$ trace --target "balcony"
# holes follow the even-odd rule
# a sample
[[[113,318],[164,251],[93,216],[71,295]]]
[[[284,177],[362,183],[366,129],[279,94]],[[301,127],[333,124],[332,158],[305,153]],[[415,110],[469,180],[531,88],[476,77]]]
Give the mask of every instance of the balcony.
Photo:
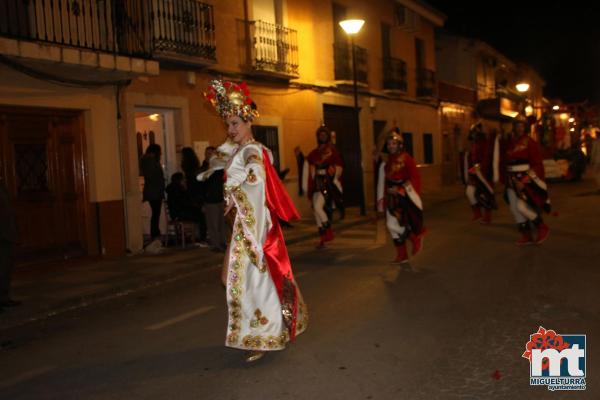
[[[126,2],[111,0],[2,0],[0,8],[0,53],[23,66],[51,71],[56,77],[82,80],[105,79],[125,79],[137,75],[158,75],[158,63],[149,59],[152,55],[152,36],[144,0],[130,0]]]
[[[334,43],[334,78],[336,81],[353,82],[352,57],[352,47],[346,43]],[[367,50],[359,46],[355,46],[356,52],[356,70],[357,82],[361,83],[365,85],[368,84],[368,65]]]
[[[158,75],[158,60],[196,65],[207,65],[215,62],[215,32],[213,7],[196,0],[1,0],[0,5],[0,54],[17,60],[23,65],[45,70],[51,64],[53,73],[72,79],[89,79],[92,75],[99,79],[127,79],[136,75]]]
[[[130,0],[126,2],[111,0],[102,1],[98,0],[4,0],[0,14],[0,35],[4,37],[48,43],[110,53],[147,58],[151,56],[150,28],[145,17],[146,12],[143,8],[144,0]],[[134,9],[139,18],[132,18]]]
[[[251,40],[249,41],[250,47],[249,51],[250,61],[250,67],[255,74],[287,79],[299,78],[299,69],[297,31],[278,24],[274,24],[261,21],[248,21],[249,32]]]
[[[389,57],[383,59],[382,68],[383,66],[383,89],[392,92],[401,92],[403,93],[407,91],[407,69],[406,62],[400,59]]]
[[[216,62],[216,52],[214,14],[213,6],[194,0],[154,0],[151,4],[151,11],[149,15],[151,23],[153,41],[152,46],[152,57],[166,61],[197,65],[206,65]]]
[[[416,96],[419,98],[430,98],[436,96],[436,86],[435,75],[434,71],[426,69],[421,68],[416,70],[416,77],[417,85]]]

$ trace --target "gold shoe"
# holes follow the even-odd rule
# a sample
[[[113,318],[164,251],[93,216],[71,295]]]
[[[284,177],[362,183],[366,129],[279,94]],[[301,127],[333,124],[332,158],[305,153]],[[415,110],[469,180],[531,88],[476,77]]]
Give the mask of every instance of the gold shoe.
[[[245,361],[249,363],[254,362],[262,358],[265,354],[265,352],[263,351],[250,351],[246,354]]]

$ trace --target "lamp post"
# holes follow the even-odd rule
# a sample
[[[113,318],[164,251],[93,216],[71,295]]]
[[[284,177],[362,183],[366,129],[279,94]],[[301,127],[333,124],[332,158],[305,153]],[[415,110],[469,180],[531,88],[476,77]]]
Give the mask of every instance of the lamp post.
[[[527,92],[528,91],[530,87],[529,83],[522,81],[515,85],[515,86],[518,92],[523,93]]]
[[[365,21],[361,19],[349,19],[338,22],[339,24],[344,31],[349,35],[351,40],[353,84],[354,103],[355,121],[358,132],[359,142],[359,148],[358,150],[360,166],[360,171],[359,182],[361,190],[360,207],[360,214],[365,216],[366,212],[365,201],[363,184],[362,153],[360,143],[360,117],[359,119],[360,110],[358,104],[357,70],[356,65],[356,50],[354,42],[354,37],[361,29]]]
[[[528,92],[530,88],[530,84],[524,80],[520,80],[515,86],[516,90],[524,96]],[[532,102],[528,95],[526,98],[526,106],[524,109],[525,115],[528,117],[534,113],[533,107],[528,104]]]

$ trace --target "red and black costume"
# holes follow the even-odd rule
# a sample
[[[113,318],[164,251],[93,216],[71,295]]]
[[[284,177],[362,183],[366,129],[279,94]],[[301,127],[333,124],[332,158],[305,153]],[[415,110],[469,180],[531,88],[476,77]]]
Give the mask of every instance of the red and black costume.
[[[317,137],[319,142],[319,146],[308,154],[305,165],[308,170],[303,172],[303,176],[305,180],[304,186],[308,197],[312,204],[313,209],[320,236],[320,241],[319,245],[323,246],[325,242],[333,240],[333,231],[331,225],[332,212],[334,205],[340,212],[343,219],[345,211],[342,198],[343,192],[341,180],[341,176],[343,169],[343,163],[341,155],[331,142],[330,132],[326,127],[322,126],[317,131]]]
[[[407,237],[412,243],[412,255],[416,255],[421,250],[423,237],[425,233],[423,222],[423,207],[420,195],[421,189],[420,175],[413,158],[402,149],[402,137],[394,133],[389,136],[388,140],[397,140],[400,147],[398,151],[388,156],[387,160],[380,165],[377,189],[378,209],[386,212],[386,224],[391,235],[397,250],[395,262],[403,263],[408,261],[406,242]]]
[[[497,205],[494,193],[494,184],[498,179],[499,143],[498,139],[495,135],[488,138],[483,131],[481,122],[472,127],[469,134],[470,150],[465,152],[462,158],[462,167],[463,177],[466,187],[465,192],[473,211],[473,220],[481,220],[482,223],[490,223],[492,210],[497,209]]]
[[[542,219],[542,211],[550,212],[550,203],[547,186],[544,180],[544,169],[540,146],[534,139],[525,134],[521,134],[509,141],[504,157],[504,162],[506,169],[504,180],[506,187],[506,198],[522,235],[517,244],[520,245],[529,244],[534,242],[531,230],[531,224],[537,228],[537,244],[542,242],[548,237],[549,229]]]

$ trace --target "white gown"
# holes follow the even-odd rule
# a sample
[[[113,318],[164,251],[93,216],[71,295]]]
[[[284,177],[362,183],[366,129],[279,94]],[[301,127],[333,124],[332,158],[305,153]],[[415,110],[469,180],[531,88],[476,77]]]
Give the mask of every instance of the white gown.
[[[285,317],[289,317],[289,308],[283,307],[265,259],[263,249],[268,233],[272,226],[271,215],[267,206],[265,181],[266,177],[263,161],[263,146],[257,142],[252,142],[239,147],[234,153],[226,168],[225,203],[234,207],[231,212],[235,213],[232,236],[226,257],[228,270],[227,287],[227,298],[229,317],[226,340],[226,346],[246,350],[282,350],[290,339],[290,333]],[[296,291],[298,301],[296,325],[296,335],[307,329],[308,313],[299,290]]]

